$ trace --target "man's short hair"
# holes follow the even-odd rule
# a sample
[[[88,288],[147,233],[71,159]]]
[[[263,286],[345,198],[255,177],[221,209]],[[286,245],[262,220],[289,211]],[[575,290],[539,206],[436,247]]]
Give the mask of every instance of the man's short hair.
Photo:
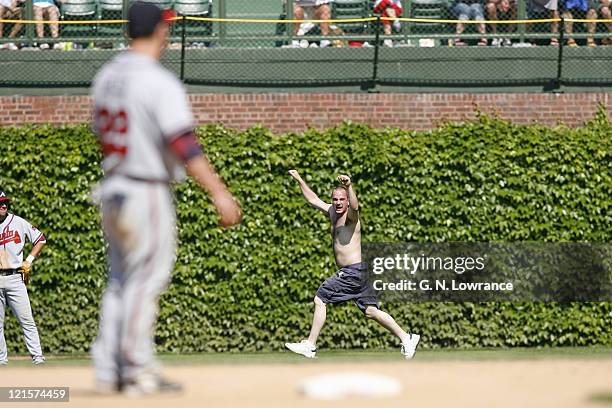
[[[341,185],[337,185],[337,186],[333,188],[332,192],[332,196],[337,190],[341,190],[344,191],[347,195],[348,197],[348,188],[345,186]]]

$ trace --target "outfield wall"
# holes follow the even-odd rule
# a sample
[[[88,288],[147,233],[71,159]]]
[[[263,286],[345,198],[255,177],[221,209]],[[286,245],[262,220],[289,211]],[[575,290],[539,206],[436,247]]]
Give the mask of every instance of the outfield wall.
[[[346,120],[365,123],[375,127],[388,126],[419,130],[431,129],[440,121],[460,121],[474,117],[476,109],[494,114],[516,123],[526,124],[535,122],[548,125],[563,123],[570,126],[578,126],[593,116],[599,104],[603,104],[608,112],[612,111],[612,93],[608,92],[592,93],[492,93],[482,94],[460,93],[261,93],[235,94],[191,94],[190,99],[198,124],[221,123],[230,128],[244,129],[256,124],[262,124],[275,132],[301,131],[309,127],[327,128]],[[21,125],[28,123],[49,123],[55,125],[87,123],[90,118],[90,99],[86,96],[0,96],[0,126]]]

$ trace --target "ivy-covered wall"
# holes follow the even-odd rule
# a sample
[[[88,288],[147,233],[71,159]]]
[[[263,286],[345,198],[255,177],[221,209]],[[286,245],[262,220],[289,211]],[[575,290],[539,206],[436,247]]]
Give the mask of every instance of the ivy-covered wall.
[[[602,112],[583,128],[524,126],[482,116],[475,123],[445,125],[428,133],[380,129],[349,123],[321,132],[312,130],[299,134],[274,135],[259,126],[240,133],[212,125],[199,130],[208,155],[241,202],[244,212],[243,224],[230,230],[219,230],[211,201],[189,181],[176,189],[180,243],[172,285],[163,298],[156,339],[160,351],[192,352],[199,351],[280,350],[286,340],[298,340],[308,334],[315,288],[334,271],[327,220],[304,202],[296,184],[286,173],[296,167],[317,193],[327,198],[339,172],[351,174],[362,208],[364,242],[381,241],[576,241],[609,242],[612,235],[612,140],[612,127]],[[100,179],[100,154],[93,135],[86,126],[53,128],[44,127],[0,128],[0,187],[13,197],[13,211],[41,227],[49,242],[35,266],[29,294],[46,353],[86,351],[96,333],[98,304],[105,281],[104,244],[97,211],[88,198],[90,187]],[[406,329],[423,334],[423,347],[550,346],[612,345],[612,305],[608,303],[545,304],[541,303],[418,303],[384,305]],[[322,333],[320,346],[328,348],[393,347],[397,341],[361,315],[354,305],[329,307],[328,321]],[[9,312],[5,333],[11,352],[26,352],[16,318]]]

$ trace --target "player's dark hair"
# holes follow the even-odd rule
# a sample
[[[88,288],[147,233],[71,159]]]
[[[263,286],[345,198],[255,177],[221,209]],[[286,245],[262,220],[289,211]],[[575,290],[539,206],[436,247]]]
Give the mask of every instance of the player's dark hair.
[[[152,3],[136,2],[130,6],[128,13],[128,34],[131,39],[144,38],[150,37],[154,32],[156,27],[163,19],[163,12],[159,7]]]

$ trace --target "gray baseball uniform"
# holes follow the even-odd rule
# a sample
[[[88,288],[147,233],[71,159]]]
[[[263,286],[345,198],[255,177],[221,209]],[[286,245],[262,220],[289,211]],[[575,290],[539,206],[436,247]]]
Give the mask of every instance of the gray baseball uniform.
[[[109,243],[109,283],[102,300],[99,333],[92,349],[97,382],[115,383],[136,378],[139,374],[156,368],[153,337],[158,308],[158,298],[169,282],[175,254],[175,212],[169,183],[184,178],[184,165],[169,147],[172,138],[193,128],[193,119],[185,91],[177,78],[154,59],[128,50],[121,54],[102,68],[95,78],[92,90],[94,109],[94,126],[104,153],[103,168],[105,176],[97,194],[101,207],[105,236]]]
[[[0,364],[4,364],[8,361],[7,348],[4,333],[4,322],[6,305],[10,306],[22,328],[27,348],[34,362],[44,361],[37,327],[34,320],[26,286],[23,281],[22,275],[16,271],[23,265],[23,251],[26,239],[35,244],[39,242],[46,242],[43,233],[22,218],[9,213],[0,225]]]

